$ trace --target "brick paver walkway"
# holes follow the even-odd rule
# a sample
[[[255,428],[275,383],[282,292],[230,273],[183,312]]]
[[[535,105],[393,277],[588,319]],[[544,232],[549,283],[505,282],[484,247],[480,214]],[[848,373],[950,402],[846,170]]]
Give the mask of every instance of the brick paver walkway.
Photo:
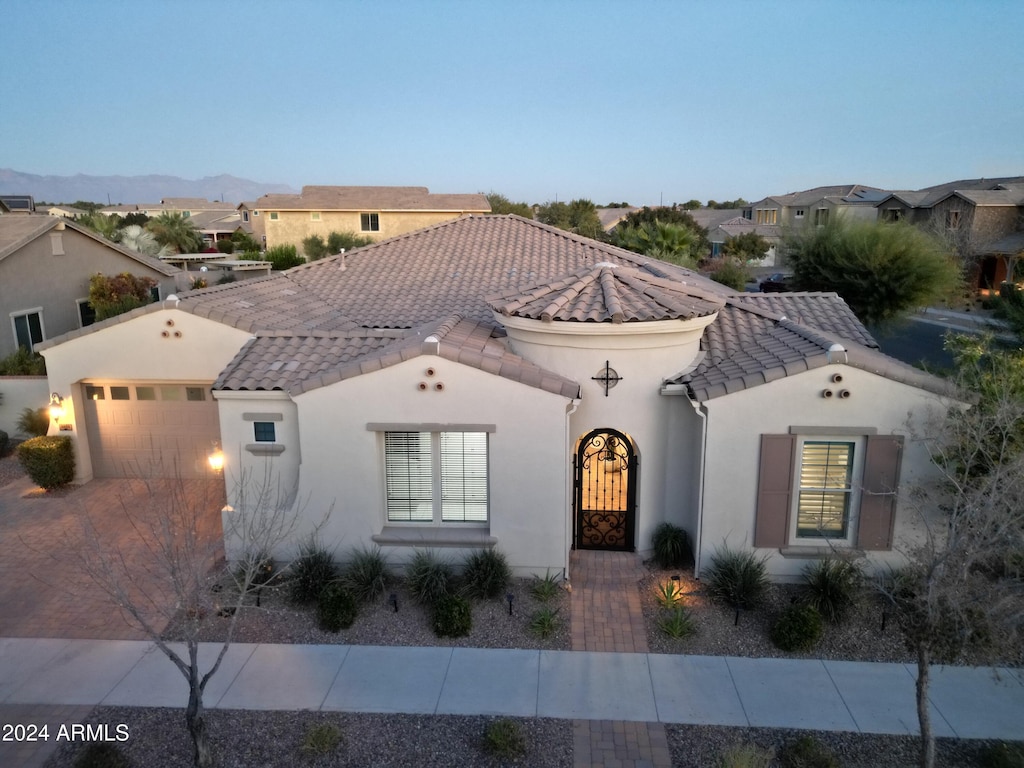
[[[648,649],[638,586],[644,570],[638,556],[632,553],[575,550],[570,558],[571,600],[571,628],[572,650],[646,653]],[[659,723],[577,720],[574,724],[574,768],[597,766],[623,768],[669,768],[671,761],[664,724]]]

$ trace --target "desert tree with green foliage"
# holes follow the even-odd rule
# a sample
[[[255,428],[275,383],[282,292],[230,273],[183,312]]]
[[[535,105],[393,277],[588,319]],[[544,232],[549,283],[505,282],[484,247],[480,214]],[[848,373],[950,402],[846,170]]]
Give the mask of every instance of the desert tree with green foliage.
[[[501,215],[514,214],[529,219],[534,219],[534,214],[533,207],[527,203],[523,202],[513,202],[504,195],[495,192],[491,192],[485,195],[491,208],[491,214]]]
[[[710,254],[710,244],[707,237],[707,230],[698,223],[690,213],[680,205],[653,207],[645,206],[628,214],[616,228],[616,232],[625,227],[631,227],[638,228],[648,224],[676,225],[684,227],[691,232],[690,256],[697,262]]]
[[[77,218],[77,222],[84,225],[96,233],[109,240],[116,241],[120,227],[119,226],[120,222],[119,217],[111,215],[110,216],[102,214],[97,209]]]
[[[603,226],[598,216],[596,206],[592,201],[585,199],[575,199],[567,203],[558,201],[548,202],[538,207],[536,217],[538,221],[582,236],[597,239],[603,239],[605,234]]]
[[[89,302],[96,314],[96,320],[100,321],[132,310],[153,302],[151,290],[157,283],[152,278],[136,276],[126,272],[112,276],[97,274],[90,278],[89,291]]]
[[[343,251],[348,251],[367,246],[375,242],[373,238],[368,236],[359,235],[352,231],[343,231],[341,232],[333,231],[329,233],[326,243],[328,255],[335,255]]]
[[[769,243],[764,237],[753,232],[746,232],[726,239],[722,248],[723,255],[735,258],[744,262],[762,259],[770,247]]]
[[[149,220],[146,224],[146,229],[150,231],[161,245],[166,246],[176,253],[195,253],[200,251],[203,246],[202,236],[194,227],[187,217],[178,212],[169,212],[165,211],[158,216]]]
[[[642,222],[636,225],[621,223],[617,226],[612,238],[614,244],[631,251],[689,268],[696,268],[697,260],[694,250],[697,238],[693,230],[683,225],[663,222],[655,220]]]
[[[1019,352],[996,351],[986,340],[961,337],[950,342],[958,366],[955,381],[959,400],[951,402],[942,419],[920,438],[930,451],[938,478],[934,482],[917,484],[906,497],[915,500],[922,537],[918,545],[903,552],[907,564],[880,579],[877,586],[890,605],[909,649],[915,654],[917,665],[916,697],[921,739],[920,766],[928,768],[935,766],[935,743],[928,702],[931,665],[954,662],[969,650],[975,662],[988,659],[994,663],[1019,654],[1024,622],[1024,401],[1024,356]]]
[[[833,217],[825,226],[809,227],[788,234],[785,239],[787,258],[793,272],[791,283],[797,290],[834,291],[842,297],[862,322],[869,325],[883,325],[914,309],[945,300],[953,295],[962,283],[960,268],[942,242],[926,232],[907,223],[845,221],[840,217]]]

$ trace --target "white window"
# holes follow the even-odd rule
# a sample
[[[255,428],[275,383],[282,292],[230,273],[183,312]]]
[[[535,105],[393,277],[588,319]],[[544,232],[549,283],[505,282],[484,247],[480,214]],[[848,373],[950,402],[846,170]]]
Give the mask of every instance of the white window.
[[[853,523],[850,512],[858,507],[855,502],[861,473],[862,451],[857,439],[816,438],[803,439],[799,445],[795,501],[794,530],[790,533],[793,542],[810,543],[806,540],[827,540],[837,542],[851,542]]]
[[[387,519],[389,523],[488,523],[488,465],[487,432],[386,432],[384,436]]]
[[[248,211],[242,211],[242,217],[244,222],[249,222],[250,218],[249,213]]]
[[[375,213],[360,213],[361,231],[366,232],[376,232],[380,230],[379,221],[379,214]]]
[[[44,327],[42,319],[42,308],[36,308],[25,312],[11,314],[14,337],[17,345],[26,349],[30,352],[34,351],[34,345],[41,343],[45,338]]]
[[[805,214],[805,209],[796,209],[794,214],[795,218],[804,218]]]
[[[278,212],[274,211],[270,211],[272,212],[269,212],[269,216],[270,220],[274,221],[278,220]]]
[[[254,217],[258,217],[259,216],[259,212],[258,210],[254,210],[253,209],[252,214]]]

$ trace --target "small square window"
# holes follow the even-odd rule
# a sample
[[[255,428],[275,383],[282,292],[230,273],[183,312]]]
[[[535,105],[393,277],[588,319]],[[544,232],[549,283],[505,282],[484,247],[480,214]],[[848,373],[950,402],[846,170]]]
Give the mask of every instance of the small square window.
[[[85,387],[86,399],[97,401],[100,400],[105,400],[105,391],[103,386],[87,385]]]
[[[201,387],[186,387],[186,400],[195,402],[200,401],[205,401],[205,390]]]
[[[140,401],[153,401],[157,400],[155,387],[149,386],[140,386],[136,388],[136,399]]]
[[[130,400],[130,391],[128,386],[110,386],[110,392],[111,400]]]
[[[803,209],[796,209],[795,212],[795,218],[803,218],[805,215],[805,210]]]
[[[276,431],[274,422],[254,422],[254,437],[256,442],[276,442]]]
[[[361,231],[366,232],[376,232],[380,230],[379,221],[379,214],[375,213],[360,213]]]
[[[251,214],[255,217],[259,216],[259,211],[257,210],[253,210]]]
[[[314,221],[320,221],[321,219],[321,213],[317,211],[313,211],[315,212],[311,212],[311,220]]]
[[[165,386],[160,388],[161,390],[161,400],[168,401],[180,401],[182,398],[182,388],[177,386]]]
[[[274,221],[278,220],[278,212],[274,211],[273,211],[269,213],[269,218]]]

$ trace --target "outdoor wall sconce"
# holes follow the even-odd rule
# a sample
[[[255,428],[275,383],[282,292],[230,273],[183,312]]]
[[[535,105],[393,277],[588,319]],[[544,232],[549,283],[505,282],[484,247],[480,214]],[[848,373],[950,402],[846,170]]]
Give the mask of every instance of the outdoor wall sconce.
[[[221,472],[224,466],[224,455],[218,445],[214,444],[213,450],[208,457],[208,462],[211,469],[215,472]]]
[[[50,395],[50,400],[48,408],[50,417],[55,423],[64,416],[65,412],[63,405],[62,406],[63,400],[58,393],[55,392]]]
[[[391,593],[388,600],[389,604],[393,607],[393,612],[396,613],[398,612],[398,600],[397,593]]]
[[[510,592],[506,594],[506,599],[508,603],[509,609],[509,615],[512,616],[513,612],[512,608],[514,599],[515,598],[514,594]]]

